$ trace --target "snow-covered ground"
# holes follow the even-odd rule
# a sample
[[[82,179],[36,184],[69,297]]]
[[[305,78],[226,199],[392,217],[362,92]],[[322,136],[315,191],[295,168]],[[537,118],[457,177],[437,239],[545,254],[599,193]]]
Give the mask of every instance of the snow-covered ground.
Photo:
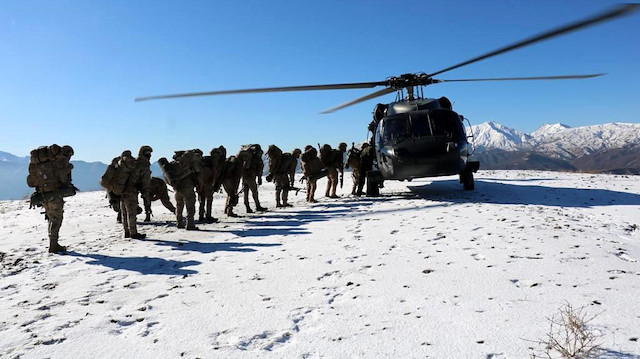
[[[304,204],[304,193],[293,197],[294,208],[274,209],[273,185],[262,186],[260,196],[269,213],[245,215],[242,204],[236,208],[241,218],[222,217],[223,195],[216,195],[214,207],[220,224],[200,224],[201,232],[177,230],[171,214],[158,203],[154,203],[154,222],[138,226],[149,236],[146,240],[126,240],[102,192],[81,193],[67,201],[60,242],[70,247],[67,255],[46,254],[46,224],[39,210],[29,210],[26,201],[0,201],[0,358],[505,358],[526,358],[550,329],[548,319],[566,302],[598,316],[592,321],[608,358],[640,358],[640,177],[523,171],[482,171],[477,174],[476,191],[464,192],[455,177],[408,182],[387,182],[380,198],[355,198],[347,195],[351,179],[346,177],[341,199],[325,199],[320,192],[318,204]]]

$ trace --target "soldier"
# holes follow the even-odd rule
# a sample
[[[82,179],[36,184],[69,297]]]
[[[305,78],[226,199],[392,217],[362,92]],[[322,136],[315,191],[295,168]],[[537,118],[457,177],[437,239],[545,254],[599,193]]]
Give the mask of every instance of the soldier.
[[[293,161],[291,163],[291,167],[290,167],[288,172],[289,172],[290,183],[290,187],[293,188],[295,187],[295,175],[297,168],[298,164],[298,160],[300,157],[302,152],[299,148],[295,148],[292,152]]]
[[[164,207],[168,209],[171,213],[175,214],[176,209],[173,205],[170,200],[166,183],[160,178],[156,177],[152,177],[150,184],[150,202],[160,200]],[[149,211],[145,219],[146,222],[150,221],[150,217],[151,211]],[[141,213],[141,209],[140,211],[137,213]]]
[[[346,161],[344,166],[345,170],[351,166],[352,172],[353,184],[351,194],[359,196],[363,194],[357,192],[358,185],[362,174],[360,171],[361,160],[360,155],[360,149],[356,148],[354,144],[352,144],[352,148],[348,152]]]
[[[210,151],[210,155],[202,158],[202,169],[199,173],[198,181],[199,213],[199,221],[202,222],[212,223],[217,222],[216,218],[212,217],[212,203],[214,191],[214,187],[219,177],[226,155],[226,150],[222,145],[218,148],[215,148]]]
[[[146,216],[145,217],[145,222],[149,222],[152,213],[151,206],[151,196],[150,192],[151,184],[151,176],[150,161],[153,150],[150,146],[144,145],[140,147],[136,161],[140,177],[138,189],[143,199],[144,207]]]
[[[177,151],[173,158],[178,163],[182,173],[177,176],[179,178],[174,186],[176,203],[177,228],[185,228],[183,214],[183,210],[186,204],[187,216],[186,230],[198,230],[194,223],[196,197],[194,189],[198,181],[198,172],[200,171],[202,150],[192,150],[190,151]]]
[[[138,193],[141,188],[148,195],[149,188],[147,176],[148,161],[145,157],[133,158],[131,151],[127,150],[122,153],[119,163],[122,178],[126,178],[120,194],[120,203],[121,215],[125,238],[142,239],[146,238],[146,234],[140,233],[137,230],[138,197]],[[116,193],[121,191],[115,191]]]
[[[269,159],[269,173],[266,178],[268,182],[273,180],[276,187],[276,207],[278,208],[291,206],[288,202],[288,193],[290,189],[291,179],[290,175],[292,166],[295,172],[296,158],[290,153],[284,153],[275,145],[270,145],[267,152]]]
[[[327,174],[326,171],[323,175],[323,168],[324,166],[321,161],[317,156],[317,151],[312,145],[306,145],[304,152],[301,156],[301,165],[303,173],[302,181],[307,180],[306,188],[307,194],[306,200],[310,203],[315,203],[316,201],[314,197],[317,186],[317,180]]]
[[[339,144],[338,149],[332,149],[330,145],[326,144],[322,146],[320,157],[327,171],[327,177],[328,179],[325,194],[326,197],[337,198],[336,191],[339,179],[338,174],[339,170],[342,178],[343,174],[343,155],[346,150],[347,146],[344,142]]]
[[[244,202],[247,213],[254,213],[249,204],[249,190],[251,192],[257,211],[265,211],[268,209],[261,206],[260,203],[258,193],[258,186],[262,184],[262,174],[264,170],[264,163],[262,159],[263,152],[259,144],[254,144],[246,147],[246,151],[250,154],[249,160],[245,161],[242,176]]]
[[[34,187],[36,192],[31,196],[31,206],[44,206],[45,216],[48,222],[49,250],[50,253],[58,253],[66,251],[66,247],[59,244],[59,232],[63,219],[63,215],[64,197],[75,195],[75,188],[71,182],[71,173],[73,166],[70,162],[70,158],[73,156],[74,152],[71,146],[66,145],[62,147],[54,144],[50,146],[43,146],[31,151],[31,157],[27,179],[27,183],[29,187]]]
[[[221,178],[221,183],[227,195],[224,212],[228,217],[238,217],[233,211],[233,207],[238,204],[239,199],[238,192],[239,187],[242,176],[245,161],[250,158],[250,154],[246,150],[241,150],[238,154],[238,156],[231,156],[227,159],[226,159]]]
[[[360,172],[358,187],[356,195],[360,196],[363,193],[362,190],[365,184],[367,172],[373,170],[373,164],[375,157],[374,148],[368,143],[366,142],[362,144],[360,156]]]

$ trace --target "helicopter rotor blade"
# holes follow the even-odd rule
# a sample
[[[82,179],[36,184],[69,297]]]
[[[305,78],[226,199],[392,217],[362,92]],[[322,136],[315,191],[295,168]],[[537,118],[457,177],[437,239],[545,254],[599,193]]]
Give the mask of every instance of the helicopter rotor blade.
[[[334,84],[319,85],[299,86],[275,87],[265,88],[245,89],[214,91],[204,92],[187,93],[164,95],[143,97],[135,98],[135,102],[160,99],[180,98],[185,97],[207,96],[212,95],[235,94],[254,93],[277,92],[307,91],[320,90],[350,89],[371,88],[387,84],[384,80],[383,82],[370,82],[356,83]]]
[[[531,77],[516,77],[494,78],[487,78],[465,79],[434,80],[435,83],[456,82],[461,82],[484,81],[509,81],[532,80],[554,80],[577,79],[583,79],[597,77],[605,75],[604,72],[600,74],[576,75],[547,76]]]
[[[557,28],[548,31],[505,47],[501,48],[485,54],[446,68],[428,75],[430,77],[473,63],[526,46],[545,40],[586,27],[624,15],[636,10],[640,7],[640,4],[624,4],[613,9],[586,19],[581,21],[576,22]]]
[[[356,99],[342,104],[338,106],[320,112],[320,114],[325,114],[330,113],[349,106],[365,101],[397,91],[392,88],[385,88],[365,96]]]

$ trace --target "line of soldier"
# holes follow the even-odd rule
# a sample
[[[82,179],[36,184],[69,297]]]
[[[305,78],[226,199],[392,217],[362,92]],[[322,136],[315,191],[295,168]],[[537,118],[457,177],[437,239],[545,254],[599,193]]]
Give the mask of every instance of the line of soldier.
[[[142,146],[135,158],[128,149],[113,159],[99,182],[107,191],[110,206],[118,213],[117,221],[122,223],[125,238],[144,239],[146,235],[137,231],[137,217],[142,211],[138,203],[138,193],[143,198],[146,223],[151,220],[151,201],[160,200],[167,209],[176,215],[177,227],[195,231],[196,193],[199,200],[199,223],[214,223],[219,221],[212,216],[212,198],[223,187],[227,195],[224,212],[227,216],[236,217],[233,208],[239,203],[239,193],[243,194],[247,214],[253,212],[249,202],[249,191],[252,195],[256,210],[262,212],[268,209],[261,206],[258,194],[258,186],[262,184],[262,175],[264,170],[263,153],[260,144],[243,145],[235,156],[226,157],[226,149],[222,146],[212,149],[207,157],[198,149],[175,152],[172,161],[162,158],[158,160],[164,179],[151,176],[151,156],[153,149],[146,145]],[[353,144],[347,155],[347,161],[343,164],[344,153],[348,151],[346,143],[340,143],[337,149],[332,149],[330,145],[318,146],[320,151],[308,144],[303,151],[297,148],[290,152],[284,152],[274,144],[267,148],[268,166],[267,181],[275,184],[276,207],[290,207],[288,200],[289,191],[300,191],[295,186],[295,174],[299,158],[303,175],[300,182],[306,181],[306,202],[315,203],[316,182],[327,175],[326,197],[337,198],[336,191],[338,183],[342,186],[344,168],[352,168],[353,182],[352,195],[362,195],[366,171],[371,170],[373,163],[373,152],[367,142],[358,149]],[[75,195],[76,189],[71,182],[72,165],[70,159],[74,152],[71,147],[54,145],[40,147],[32,151],[27,184],[36,189],[31,198],[31,205],[44,207],[50,241],[49,252],[56,253],[64,252],[67,248],[58,244],[59,232],[63,217],[64,197]],[[175,193],[176,207],[171,204],[166,184],[171,185]],[[186,223],[182,213],[186,206]]]

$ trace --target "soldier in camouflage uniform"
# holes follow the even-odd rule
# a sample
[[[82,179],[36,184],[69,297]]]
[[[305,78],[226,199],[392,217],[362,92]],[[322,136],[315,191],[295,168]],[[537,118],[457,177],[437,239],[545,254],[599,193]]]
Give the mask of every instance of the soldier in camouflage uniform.
[[[144,145],[140,147],[136,161],[140,177],[139,185],[138,189],[141,194],[143,200],[145,212],[145,221],[149,223],[152,212],[151,207],[151,171],[150,166],[151,154],[153,150],[150,146]]]
[[[307,196],[306,198],[307,202],[312,203],[316,202],[314,197],[317,186],[317,180],[322,177],[323,168],[324,166],[321,161],[317,156],[317,151],[312,145],[307,145],[301,156],[301,166],[303,173],[301,181],[306,180],[306,188]]]
[[[199,230],[195,225],[195,212],[196,196],[194,190],[198,182],[198,171],[194,171],[193,173],[183,177],[174,185],[176,204],[176,208],[177,228],[185,228],[185,225],[183,215],[183,210],[186,205],[187,217],[186,230]],[[201,162],[201,157],[202,151],[196,149],[192,159],[192,160],[198,162],[198,166]],[[182,151],[177,151],[173,158],[178,160],[178,162],[186,160],[180,157],[184,152]]]
[[[339,178],[338,173],[343,173],[343,155],[347,148],[346,143],[340,143],[337,149],[332,149],[330,145],[326,144],[321,147],[321,159],[327,171],[327,177],[328,179],[325,194],[326,197],[334,198],[338,198],[336,191]]]
[[[149,160],[143,157],[138,159],[133,158],[131,151],[127,150],[121,154],[119,165],[122,170],[128,172],[128,178],[121,195],[120,206],[125,238],[142,239],[146,238],[146,235],[138,232],[137,227],[138,193],[140,189],[144,193],[148,193],[150,181],[146,177],[150,174],[147,171]]]
[[[298,165],[298,160],[303,152],[298,148],[295,148],[292,152],[293,161],[292,161],[288,170],[288,174],[290,183],[290,188],[294,188],[295,186],[295,175]]]
[[[251,155],[248,151],[241,149],[236,156],[231,156],[226,159],[221,178],[221,183],[227,195],[224,212],[226,214],[230,217],[238,217],[233,211],[234,206],[237,205],[239,200],[238,191],[243,172],[244,170],[245,162],[250,160]]]
[[[155,201],[160,200],[164,207],[170,211],[171,213],[175,214],[176,209],[171,202],[166,183],[161,178],[155,177],[151,177],[150,196],[150,201]],[[146,217],[145,221],[150,221],[150,218]]]
[[[260,203],[258,193],[258,186],[262,184],[262,174],[264,170],[264,163],[262,159],[263,152],[259,144],[254,144],[247,147],[247,151],[249,152],[250,156],[248,161],[245,161],[244,169],[242,175],[244,203],[246,208],[246,213],[254,213],[249,204],[249,190],[251,192],[257,211],[265,211],[268,209],[261,206]]]
[[[70,159],[74,152],[71,146],[66,145],[62,147],[54,144],[46,150],[49,158],[45,159],[41,162],[37,160],[38,156],[38,151],[46,147],[39,148],[31,152],[31,162],[29,165],[29,174],[27,177],[27,184],[31,187],[35,187],[36,191],[42,198],[42,205],[45,211],[45,217],[48,222],[49,250],[50,253],[58,253],[66,251],[66,247],[59,244],[59,231],[63,221],[64,205],[63,196],[61,190],[64,188],[72,188],[75,195],[75,188],[71,183],[71,171],[74,166],[70,163]],[[48,168],[44,171],[35,169],[41,164]],[[38,169],[44,169],[43,166]]]
[[[374,148],[368,143],[363,143],[361,148],[360,157],[360,162],[359,181],[357,190],[356,195],[362,195],[362,190],[366,182],[367,172],[373,170],[373,164],[375,159],[375,155]]]
[[[198,182],[199,212],[199,221],[202,222],[212,223],[217,222],[216,218],[212,217],[212,202],[216,181],[219,181],[220,175],[226,159],[226,150],[222,145],[218,148],[215,148],[210,151],[210,155],[202,158],[202,168],[199,174]]]
[[[269,173],[266,178],[268,182],[273,180],[276,187],[276,207],[278,208],[291,206],[288,202],[288,195],[291,185],[291,179],[290,175],[292,166],[295,172],[295,166],[297,165],[297,161],[291,153],[284,153],[275,145],[270,145],[267,152],[269,163],[268,162]]]
[[[360,173],[361,167],[361,157],[360,159],[361,150],[352,145],[352,148],[348,152],[346,161],[344,167],[345,169],[352,168],[352,172],[353,184],[351,194],[359,196],[362,195],[362,192],[358,192],[358,186],[360,181],[361,171]]]

